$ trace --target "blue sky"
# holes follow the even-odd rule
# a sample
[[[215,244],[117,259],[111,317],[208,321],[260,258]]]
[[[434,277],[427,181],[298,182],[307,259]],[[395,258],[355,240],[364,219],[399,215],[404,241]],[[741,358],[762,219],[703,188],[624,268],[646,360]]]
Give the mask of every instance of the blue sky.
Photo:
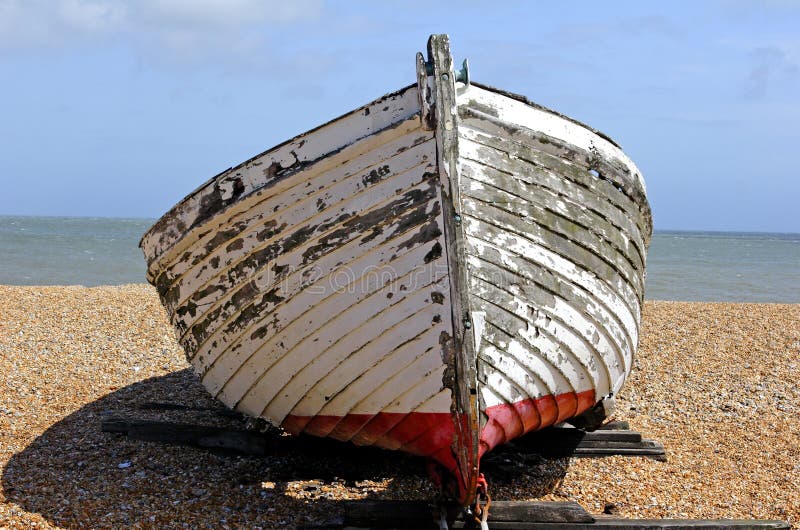
[[[432,33],[449,33],[455,58],[469,57],[474,80],[511,90],[592,125],[616,139],[645,174],[657,229],[684,229],[800,232],[798,158],[800,143],[800,3],[791,1],[619,2],[359,2],[220,0],[50,0],[0,0],[0,214],[157,217],[207,178],[282,141],[411,82],[415,77],[414,57]]]

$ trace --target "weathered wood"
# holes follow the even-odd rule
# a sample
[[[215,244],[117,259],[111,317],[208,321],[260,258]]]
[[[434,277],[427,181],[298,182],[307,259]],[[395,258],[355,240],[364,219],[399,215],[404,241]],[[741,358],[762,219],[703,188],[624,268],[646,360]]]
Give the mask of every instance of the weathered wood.
[[[645,227],[644,232],[648,240],[652,229],[651,212],[645,196],[645,190],[641,174],[636,166],[618,147],[589,129],[570,122],[554,114],[546,112],[477,87],[465,96],[465,105],[460,106],[465,123],[469,121],[471,116],[476,116],[482,123],[493,124],[498,136],[507,137],[532,137],[536,141],[532,144],[538,151],[549,153],[596,172],[600,178],[608,179],[638,205],[640,218]]]
[[[574,501],[545,502],[541,501],[494,501],[490,508],[491,523],[502,522],[524,521],[533,522],[568,523],[589,523],[595,520],[584,508]]]
[[[602,519],[598,518],[594,523],[543,523],[518,521],[512,522],[490,522],[489,526],[493,530],[555,530],[559,529],[574,530],[591,530],[595,529],[614,530],[736,530],[763,530],[774,529],[787,530],[792,527],[789,523],[781,521],[733,520],[650,519],[626,519],[614,518]],[[452,528],[459,529],[468,527],[458,521]]]
[[[618,206],[593,190],[581,190],[573,180],[586,181],[575,177],[581,174],[573,167],[569,168],[575,173],[569,180],[559,174],[557,161],[550,157],[531,161],[526,158],[536,158],[532,153],[525,158],[509,158],[509,154],[517,152],[521,149],[507,139],[475,134],[474,130],[465,128],[461,139],[464,143],[464,158],[469,159],[471,163],[487,170],[491,178],[486,181],[490,185],[496,183],[501,190],[519,195],[526,200],[513,203],[524,208],[528,201],[544,201],[545,206],[566,217],[589,224],[602,222],[603,236],[615,237],[614,231],[605,233],[605,224],[611,224],[626,237],[632,238],[631,243],[636,243],[640,233],[637,225],[620,210]],[[640,258],[638,243],[636,259]],[[628,241],[622,241],[622,245],[628,246]],[[576,206],[585,210],[574,210]],[[575,200],[565,200],[575,196]]]
[[[435,126],[434,87],[432,85],[428,71],[428,66],[422,53],[417,53],[416,60],[416,65],[418,97],[420,106],[420,118],[422,129],[427,131],[434,130]]]
[[[502,452],[532,452],[553,457],[580,457],[587,458],[611,456],[645,456],[657,459],[665,459],[665,447],[653,440],[643,439],[640,433],[629,431],[600,430],[592,432],[585,432],[578,429],[567,429],[553,428],[518,439],[502,448]],[[266,446],[265,438],[257,432],[241,429],[232,429],[178,422],[107,418],[101,421],[101,431],[125,434],[132,439],[162,443],[190,445],[210,449],[224,449],[252,455],[264,455]],[[189,407],[170,404],[158,404],[160,410],[194,410]],[[212,409],[215,414],[230,416],[225,410]]]
[[[179,258],[167,264],[154,282],[169,310],[174,312],[173,323],[183,323],[184,331],[195,324],[197,316],[209,315],[221,303],[235,302],[235,308],[242,309],[241,291],[251,279],[260,286],[269,287],[279,275],[274,269],[260,267],[265,260],[280,258],[282,270],[298,268],[307,262],[288,259],[299,255],[337,228],[345,212],[359,213],[373,204],[379,204],[402,186],[403,190],[423,181],[422,175],[434,168],[427,168],[425,163],[433,156],[432,135],[419,131],[417,118],[412,118],[369,139],[372,149],[352,151],[365,140],[346,150],[331,155],[330,159],[307,166],[254,197],[235,206],[246,209],[240,212],[223,212],[217,221],[221,226],[207,235]],[[180,311],[180,307],[200,305],[207,305],[204,311]],[[392,177],[404,175],[400,183]],[[227,276],[235,272],[237,282]],[[410,176],[405,173],[415,169],[419,169]],[[375,224],[383,219],[373,219]]]
[[[603,448],[580,447],[568,454],[551,453],[550,456],[566,456],[580,458],[598,458],[612,456],[637,457],[644,457],[659,461],[667,461],[664,448],[660,447],[655,447],[617,448],[619,447]]]
[[[389,136],[387,145],[366,157],[348,160],[346,156],[338,155],[343,164],[334,171],[321,171],[314,165],[284,181],[294,185],[277,197],[252,206],[246,218],[236,218],[233,226],[226,226],[227,231],[219,231],[222,244],[209,244],[196,248],[180,262],[186,270],[177,269],[157,282],[160,293],[185,329],[195,326],[199,316],[213,315],[216,321],[220,317],[212,312],[222,303],[234,302],[233,307],[242,311],[247,305],[247,286],[253,287],[249,280],[258,281],[256,286],[268,291],[285,275],[265,266],[271,261],[279,261],[282,271],[291,272],[308,264],[307,252],[310,248],[317,251],[312,257],[318,257],[332,233],[347,242],[354,236],[351,231],[344,231],[342,224],[346,219],[352,225],[370,209],[379,208],[396,201],[397,191],[405,192],[426,183],[426,174],[434,170],[425,163],[432,156],[433,143],[425,144],[426,137],[412,132],[399,138]],[[400,213],[396,209],[370,219],[370,226]]]
[[[490,530],[555,530],[559,529],[572,530],[591,530],[595,529],[614,530],[745,530],[763,530],[774,529],[787,530],[791,528],[791,524],[781,521],[727,520],[649,519],[598,519],[593,523],[543,523],[518,521],[512,522],[490,522]],[[452,528],[456,529],[469,528],[458,521]]]
[[[634,431],[613,429],[598,430],[589,432],[574,428],[551,428],[529,434],[513,441],[510,448],[503,448],[503,450],[538,453],[546,456],[557,457],[580,457],[587,458],[611,456],[642,456],[660,460],[666,460],[666,451],[662,444],[654,440],[644,439],[640,433]]]
[[[598,334],[592,322],[581,313],[576,311],[565,301],[557,298],[538,286],[519,285],[516,297],[506,289],[493,285],[481,274],[480,281],[473,281],[473,294],[485,302],[488,315],[495,304],[514,309],[509,311],[492,315],[491,324],[502,325],[504,330],[510,332],[519,329],[536,329],[535,333],[518,333],[525,344],[542,351],[539,355],[546,356],[552,366],[576,384],[587,380],[602,395],[611,391],[613,383],[622,373],[625,361],[604,336]],[[508,277],[513,281],[518,279],[509,274],[495,273],[493,279],[497,282]],[[606,365],[615,358],[619,359],[620,367]],[[528,309],[528,304],[538,309],[533,315]],[[594,342],[593,347],[586,347]]]
[[[344,502],[344,525],[357,526],[376,526],[387,525],[394,526],[410,524],[420,525],[432,521],[437,511],[433,503],[422,501],[363,500]],[[595,519],[578,504],[572,501],[556,502],[532,501],[497,501],[492,503],[490,510],[492,528],[497,523],[519,521],[553,523],[592,523]]]
[[[658,449],[663,452],[663,446],[654,440],[642,439],[638,441],[616,440],[606,440],[600,439],[589,438],[580,440],[578,447],[590,449],[640,449]]]
[[[518,253],[523,260],[532,261],[525,249],[534,247],[549,252],[570,262],[573,268],[582,273],[595,275],[594,283],[607,285],[615,295],[623,300],[626,305],[626,311],[638,319],[640,314],[637,299],[638,295],[624,277],[620,276],[617,270],[605,260],[568,238],[542,225],[527,222],[507,212],[495,205],[476,201],[471,198],[466,198],[465,203],[470,209],[467,213],[469,226],[475,230],[469,235],[475,239],[496,243],[505,242],[515,247],[506,246],[506,250]],[[521,252],[516,252],[515,248],[520,248]]]
[[[635,431],[625,430],[604,430],[586,431],[575,428],[551,428],[527,436],[522,438],[527,440],[544,439],[558,443],[565,440],[579,440],[585,443],[591,441],[611,441],[618,442],[637,443],[641,442],[643,438],[641,433]]]
[[[432,526],[436,516],[436,508],[434,504],[427,501],[361,500],[359,501],[347,501],[343,502],[344,512],[344,526],[381,528],[392,527],[408,528]]]
[[[712,519],[705,520],[679,519],[624,519],[598,516],[594,524],[586,528],[620,529],[653,530],[667,529],[674,530],[694,530],[698,529],[717,530],[733,530],[788,529],[792,526],[785,521],[766,520],[762,521],[754,520]]]
[[[533,170],[533,166],[516,157],[511,149],[505,151],[483,148],[479,155],[483,160],[479,163],[470,161],[465,167],[469,169],[468,173],[477,192],[482,188],[496,189],[497,181],[503,180],[507,183],[502,185],[505,190],[499,192],[497,197],[490,202],[501,206],[516,208],[508,213],[515,215],[517,221],[526,221],[524,233],[531,229],[531,221],[538,219],[541,227],[551,231],[557,231],[569,238],[583,235],[584,241],[575,241],[600,259],[608,261],[608,265],[616,268],[615,272],[631,284],[630,293],[638,293],[641,287],[642,266],[635,270],[630,263],[630,257],[619,251],[623,245],[620,241],[629,235],[606,222],[596,227],[590,222],[585,222],[592,228],[586,227],[575,234],[563,227],[559,228],[557,224],[571,221],[564,218],[565,209],[560,213],[539,212],[535,219],[527,220],[528,215],[534,215],[528,204],[530,197],[536,197],[536,190],[527,190],[529,186],[522,184],[514,184],[519,178],[510,179],[507,174],[525,175]],[[603,238],[616,240],[618,246],[610,253],[611,246],[601,248]],[[476,200],[481,200],[480,196],[473,196],[471,187],[465,192]],[[512,198],[509,202],[509,192],[515,192],[523,197]],[[638,247],[628,249],[628,254],[639,254]],[[597,238],[597,242],[587,244],[586,236]],[[608,199],[595,193],[597,201]],[[592,206],[584,200],[583,209]],[[549,208],[557,208],[556,204],[549,203]],[[542,206],[537,197],[532,201]],[[470,143],[465,141],[465,148],[470,148]],[[573,252],[567,251],[565,255],[571,257]],[[588,265],[589,270],[595,270],[594,265]],[[610,249],[608,256],[604,248]],[[641,255],[636,260],[642,262]],[[505,178],[500,177],[506,172]]]
[[[605,218],[589,210],[586,205],[577,205],[563,199],[561,190],[552,191],[538,186],[520,182],[517,178],[501,172],[490,166],[483,165],[479,171],[470,171],[469,177],[473,181],[468,184],[466,193],[475,199],[498,204],[511,213],[535,221],[542,222],[562,234],[573,238],[585,247],[594,249],[605,256],[626,276],[633,277],[634,271],[642,271],[644,266],[637,249],[633,248],[627,236]],[[517,167],[521,170],[528,169],[517,161]],[[528,171],[520,171],[523,175]]]
[[[609,519],[597,519],[594,523],[551,523],[516,521],[510,522],[502,521],[498,522],[490,521],[489,527],[493,530],[592,530],[596,529],[613,530],[789,530],[793,527],[788,522],[772,520],[727,520],[653,519]],[[324,530],[366,530],[372,528],[384,530],[439,529],[437,524],[420,521],[412,521],[407,526],[388,525],[357,526],[353,525],[341,526],[325,526]],[[449,527],[454,530],[470,528],[474,529],[478,526],[457,521]],[[319,527],[309,527],[310,530],[323,530]]]
[[[435,91],[436,146],[444,214],[443,219],[447,265],[450,273],[450,298],[453,335],[451,347],[455,380],[453,410],[456,418],[457,436],[453,449],[457,457],[463,483],[459,487],[460,502],[465,505],[471,504],[475,495],[479,469],[479,441],[482,423],[478,393],[476,339],[471,329],[473,316],[470,305],[468,271],[463,259],[465,255],[465,236],[462,215],[461,185],[458,161],[458,119],[454,68],[447,35],[432,35],[428,42],[428,55],[433,67],[433,80]]]
[[[195,446],[207,449],[220,449],[234,451],[245,454],[260,456],[266,454],[267,442],[264,436],[253,431],[228,429],[217,427],[160,421],[132,420],[109,418],[101,421],[101,431],[125,434],[131,439],[152,442]]]
[[[631,200],[611,183],[604,180],[600,180],[588,171],[579,168],[551,154],[539,152],[517,138],[513,139],[500,137],[479,129],[479,121],[475,120],[467,126],[463,124],[460,130],[460,138],[464,142],[463,157],[476,162],[483,162],[485,153],[495,150],[508,153],[526,162],[531,169],[528,173],[515,175],[520,181],[560,190],[567,196],[575,198],[579,203],[611,220],[627,235],[643,256],[646,245],[646,227],[639,219],[636,206]]]
[[[555,529],[560,528],[576,530],[606,529],[655,530],[665,529],[676,530],[705,529],[709,530],[780,529],[792,528],[788,523],[781,521],[736,520],[716,519],[628,519],[603,515],[592,516],[576,503],[571,502],[509,501],[494,501],[490,510],[489,527],[493,529]],[[342,528],[358,529],[375,528],[385,529],[438,528],[436,523],[437,509],[433,503],[422,501],[362,500],[344,502],[344,519]],[[477,528],[472,521],[466,521],[461,513],[450,528]]]

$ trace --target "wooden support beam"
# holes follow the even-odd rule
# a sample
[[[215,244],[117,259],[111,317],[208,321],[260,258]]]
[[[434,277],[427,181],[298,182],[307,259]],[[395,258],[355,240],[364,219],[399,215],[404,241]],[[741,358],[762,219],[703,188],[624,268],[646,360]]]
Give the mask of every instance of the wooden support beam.
[[[573,428],[549,428],[523,437],[495,449],[495,452],[514,453],[537,453],[549,457],[572,457],[587,458],[611,456],[641,456],[659,460],[666,460],[665,448],[659,442],[643,438],[639,432],[607,428],[589,432]],[[263,455],[266,442],[264,436],[255,431],[243,429],[229,429],[193,424],[159,421],[108,418],[102,421],[102,430],[106,432],[117,432],[125,434],[132,439],[164,443],[188,445],[211,449],[221,449],[256,455]],[[207,409],[167,403],[148,403],[138,405],[143,410],[176,411],[207,411],[225,417],[244,419],[239,413],[222,409]],[[613,427],[627,427],[627,423],[618,423]]]
[[[114,418],[108,418],[101,421],[101,428],[103,432],[112,432],[126,434],[130,439],[154,442],[194,446],[209,449],[220,449],[234,451],[250,455],[263,456],[267,451],[267,439],[259,433],[245,430],[238,430],[207,426],[159,421],[129,420]]]
[[[553,457],[593,457],[616,456],[643,456],[662,461],[666,461],[666,452],[662,444],[654,440],[644,439],[640,433],[628,430],[627,422],[618,422],[610,428],[599,429],[595,431],[585,431],[581,429],[559,427],[546,429],[524,436],[498,449],[502,451],[536,453]]]
[[[732,520],[648,519],[626,519],[604,515],[592,516],[576,503],[572,502],[510,501],[496,501],[491,505],[489,526],[494,530],[505,529],[552,529],[589,530],[593,529],[680,530],[702,529],[706,530],[789,529],[791,525],[782,521]],[[401,501],[361,500],[363,501],[345,501],[343,525],[339,528],[355,530],[369,528],[376,529],[414,529],[436,528],[437,509],[433,503],[424,501]],[[462,513],[450,528],[474,528]]]
[[[381,528],[407,525],[414,528],[423,527],[426,521],[432,523],[437,510],[434,504],[426,501],[398,501],[367,500],[363,501],[345,501],[344,506],[344,526]],[[497,501],[492,503],[490,511],[493,526],[501,522],[532,521],[554,523],[592,523],[595,519],[578,504],[574,502]]]

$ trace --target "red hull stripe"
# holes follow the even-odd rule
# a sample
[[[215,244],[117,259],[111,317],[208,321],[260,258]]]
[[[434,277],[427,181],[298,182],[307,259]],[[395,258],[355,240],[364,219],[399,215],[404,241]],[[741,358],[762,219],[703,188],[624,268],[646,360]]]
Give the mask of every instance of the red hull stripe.
[[[360,431],[354,434],[351,441],[359,445],[373,445],[379,439],[399,423],[406,416],[403,414],[396,414],[380,413],[375,415],[364,425]]]
[[[417,455],[431,457],[457,476],[460,476],[451,446],[457,433],[451,413],[391,413],[381,412],[377,414],[350,414],[343,416],[322,415],[313,417],[288,415],[281,426],[292,434],[304,433],[319,436],[325,436],[362,445],[374,445],[386,449],[401,450]],[[497,446],[529,432],[558,423],[583,412],[595,405],[595,394],[593,389],[578,393],[568,393],[491,406],[485,410],[488,420],[481,433],[480,440],[480,456]]]
[[[351,441],[362,446],[366,440],[372,445],[387,449],[398,449],[423,456],[428,456],[451,444],[455,430],[451,413],[388,413],[382,412],[375,415],[365,414],[349,414],[345,416],[319,415],[312,418],[292,415],[287,416],[282,425],[284,429],[293,434],[305,433],[317,436],[325,436],[342,441]]]
[[[546,396],[536,399],[527,399],[511,404],[505,403],[488,407],[485,412],[489,419],[482,430],[480,440],[480,456],[500,444],[504,443],[533,430],[537,430],[563,421],[579,414],[592,407],[595,403],[595,394],[593,389],[578,393],[567,393],[556,396]]]

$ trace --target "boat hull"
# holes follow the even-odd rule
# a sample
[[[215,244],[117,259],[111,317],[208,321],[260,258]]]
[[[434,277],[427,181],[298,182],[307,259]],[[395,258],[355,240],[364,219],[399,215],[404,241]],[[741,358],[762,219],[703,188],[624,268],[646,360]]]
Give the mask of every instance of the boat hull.
[[[469,282],[469,305],[481,331],[475,335],[482,405],[481,453],[524,433],[570,419],[594,407],[599,399],[613,396],[620,389],[631,367],[637,344],[644,284],[645,257],[651,231],[643,184],[637,170],[617,146],[594,131],[561,116],[485,88],[474,86],[459,89],[459,164]]]
[[[209,180],[161,218],[140,242],[148,264],[148,280],[155,285],[189,359],[209,392],[229,407],[280,426],[289,431],[405,451],[430,458],[442,467],[445,490],[465,506],[473,501],[483,453],[522,434],[573,418],[616,393],[630,370],[638,337],[650,216],[639,171],[613,142],[586,126],[501,91],[473,84],[456,83],[446,36],[431,37],[428,64],[418,57],[418,82],[259,155]]]

